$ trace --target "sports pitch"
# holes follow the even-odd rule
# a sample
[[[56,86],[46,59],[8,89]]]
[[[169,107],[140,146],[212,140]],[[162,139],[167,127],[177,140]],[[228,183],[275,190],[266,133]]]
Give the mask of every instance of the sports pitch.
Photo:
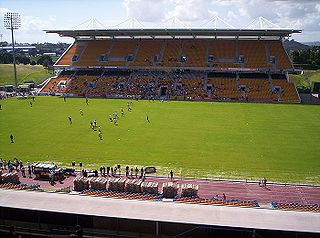
[[[171,168],[175,172],[175,176],[212,178],[239,179],[258,179],[265,176],[270,181],[320,184],[320,106],[270,104],[207,102],[147,101],[133,101],[132,112],[128,112],[127,107],[129,100],[119,99],[89,99],[89,105],[81,98],[67,98],[66,102],[60,97],[37,97],[31,108],[29,103],[32,99],[10,99],[1,101],[2,107],[0,111],[0,157],[7,160],[16,157],[25,161],[51,161],[64,166],[70,166],[71,161],[82,162],[86,168],[98,168],[102,165],[156,166],[158,170],[157,175],[167,175]],[[91,129],[90,124],[94,119],[101,128],[104,140],[99,139],[98,132]],[[120,114],[117,126],[109,121],[108,116],[116,111]],[[10,134],[14,135],[15,143],[10,143]],[[121,117],[120,108],[124,108],[125,116]],[[84,113],[82,117],[79,112],[81,108]],[[72,119],[72,125],[68,120],[69,115]],[[147,114],[150,124],[146,119]]]

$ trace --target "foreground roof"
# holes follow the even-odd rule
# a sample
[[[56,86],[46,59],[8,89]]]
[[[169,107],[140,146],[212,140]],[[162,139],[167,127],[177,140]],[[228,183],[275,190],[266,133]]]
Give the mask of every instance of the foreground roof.
[[[0,201],[0,206],[5,207],[36,210],[42,211],[89,215],[94,216],[113,217],[154,221],[173,222],[186,224],[207,225],[263,229],[320,233],[320,213],[306,212],[285,211],[256,208],[247,208],[220,206],[216,206],[193,204],[189,204],[170,202],[162,202],[131,200],[117,199],[75,195],[51,193],[34,192],[28,191],[1,190]]]
[[[81,30],[43,30],[47,33],[55,33],[61,36],[77,38],[75,37],[108,37],[112,38],[119,37],[149,37],[153,38],[160,37],[176,37],[180,36],[199,37],[238,37],[262,37],[266,36],[283,37],[287,37],[294,33],[301,33],[303,30],[289,29],[219,29],[197,28],[167,28],[163,29],[151,28],[136,28],[132,29],[103,29]]]

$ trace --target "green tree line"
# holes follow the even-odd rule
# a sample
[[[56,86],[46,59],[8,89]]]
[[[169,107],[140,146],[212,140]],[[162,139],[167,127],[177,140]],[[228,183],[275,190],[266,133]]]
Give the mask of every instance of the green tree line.
[[[48,66],[53,64],[52,58],[50,56],[46,55],[40,56],[37,60],[37,61],[30,60],[30,58],[26,56],[18,54],[16,54],[16,63],[19,64],[29,64],[34,65],[38,64],[39,65],[43,65],[44,67],[48,67]],[[13,54],[5,51],[0,51],[0,64],[12,64],[13,62]]]
[[[305,50],[298,50],[290,52],[290,55],[292,60],[294,64],[299,65],[303,68],[306,69],[320,69],[320,48],[319,46],[315,46]]]

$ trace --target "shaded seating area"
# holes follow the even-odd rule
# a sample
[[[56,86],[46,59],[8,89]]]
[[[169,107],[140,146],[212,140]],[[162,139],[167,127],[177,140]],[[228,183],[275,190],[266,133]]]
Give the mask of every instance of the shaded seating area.
[[[148,200],[159,201],[162,199],[162,195],[158,195],[143,193],[138,193],[122,192],[118,192],[103,190],[95,190],[91,189],[89,190],[85,190],[81,192],[81,195],[94,196],[101,197],[114,198],[127,199],[144,200]]]
[[[274,209],[288,210],[301,211],[316,212],[320,212],[320,205],[318,204],[310,204],[292,203],[286,203],[276,202],[272,202],[271,204]]]
[[[0,189],[8,189],[25,190],[34,190],[39,188],[40,187],[36,184],[20,184],[6,183],[2,183],[4,184],[0,184]]]
[[[219,205],[230,206],[249,207],[260,207],[257,201],[255,200],[231,200],[211,199],[207,199],[196,197],[179,197],[177,196],[174,200],[175,202],[186,203],[196,204],[205,205]]]

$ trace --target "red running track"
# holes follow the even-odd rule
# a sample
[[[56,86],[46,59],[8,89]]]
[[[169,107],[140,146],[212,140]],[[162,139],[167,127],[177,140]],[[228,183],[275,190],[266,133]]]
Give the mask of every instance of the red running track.
[[[227,199],[252,200],[257,200],[259,204],[264,203],[269,203],[273,201],[282,202],[296,202],[304,204],[309,204],[320,203],[320,187],[312,186],[291,185],[271,184],[267,184],[267,187],[259,187],[257,183],[252,183],[228,181],[220,181],[187,179],[177,180],[173,180],[180,184],[185,183],[198,184],[199,186],[198,196],[204,198],[211,198],[217,195],[221,198],[223,193],[225,193]],[[171,180],[167,178],[159,178],[153,177],[151,178],[147,178],[146,181],[166,182]]]
[[[204,198],[211,198],[217,195],[221,198],[223,193],[225,193],[227,199],[250,200],[257,200],[259,204],[269,204],[273,201],[282,202],[296,202],[304,204],[313,204],[315,203],[320,204],[320,187],[318,186],[285,185],[279,184],[267,184],[266,188],[258,186],[258,183],[247,182],[222,181],[218,181],[195,179],[175,179],[173,180],[179,184],[186,183],[198,184],[199,186],[198,196]],[[21,183],[32,184],[39,184],[41,188],[51,188],[56,189],[73,186],[73,182],[74,176],[71,176],[65,179],[61,185],[58,181],[53,187],[48,181],[35,180],[34,178],[23,178],[19,172]],[[160,183],[159,191],[162,191],[162,183],[170,181],[170,179],[161,177],[147,177],[145,181],[155,181]]]

